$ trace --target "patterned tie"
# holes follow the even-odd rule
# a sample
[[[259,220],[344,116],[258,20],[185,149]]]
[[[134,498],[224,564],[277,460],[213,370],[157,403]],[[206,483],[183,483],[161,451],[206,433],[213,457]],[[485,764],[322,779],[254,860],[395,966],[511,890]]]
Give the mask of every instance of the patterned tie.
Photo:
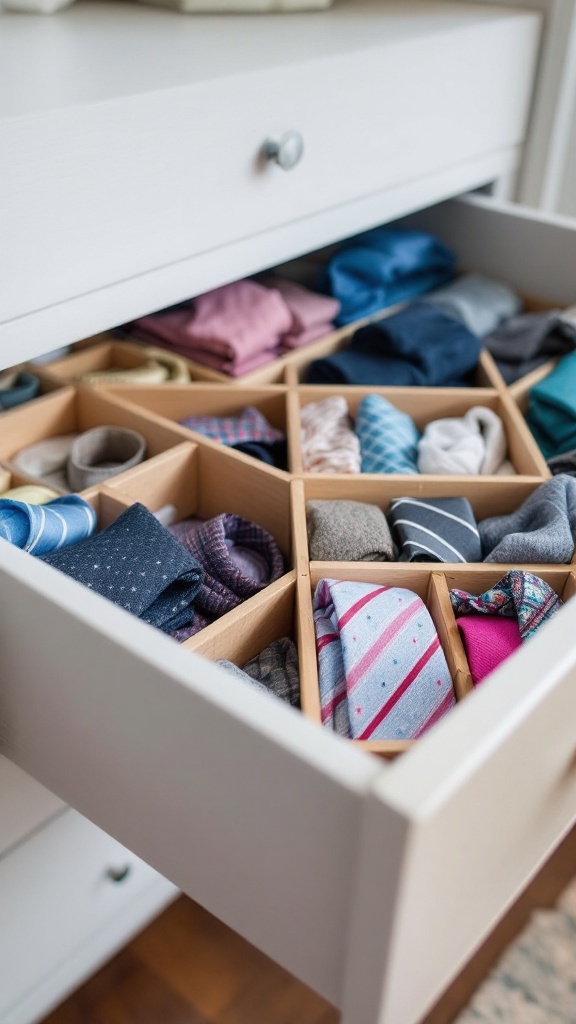
[[[466,498],[430,498],[425,501],[415,498],[404,497],[393,500],[387,513],[393,535],[402,550],[401,561],[458,562],[482,562],[481,544],[477,525],[471,505]]]
[[[455,698],[448,666],[432,619],[419,596],[406,589],[353,582],[324,579],[318,583],[314,598],[314,615],[323,724],[344,736],[365,740],[403,740],[420,736],[454,705]]]
[[[417,448],[420,434],[411,417],[397,409],[383,397],[376,394],[369,394],[361,401],[356,415],[355,430],[360,441],[361,455],[361,469],[363,473],[395,473],[414,474],[418,473],[417,460]]]
[[[52,552],[86,539],[92,535],[96,527],[96,515],[92,507],[77,494],[58,498],[46,504],[38,505],[10,499],[0,498],[0,536],[15,545],[30,553],[39,556]]]
[[[544,580],[532,573],[520,570],[510,570],[489,590],[478,596],[454,588],[450,593],[451,602],[456,617],[476,612],[485,615],[499,615],[509,618],[517,618],[521,640],[524,641],[534,634],[547,620],[559,611],[563,603],[559,597]]]

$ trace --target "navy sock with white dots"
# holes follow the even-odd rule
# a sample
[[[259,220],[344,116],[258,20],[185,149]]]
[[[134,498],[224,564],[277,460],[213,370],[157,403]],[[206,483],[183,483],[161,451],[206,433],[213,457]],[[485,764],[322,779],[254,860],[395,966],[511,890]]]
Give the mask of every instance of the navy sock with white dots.
[[[191,623],[194,617],[193,602],[203,578],[203,569],[199,563],[142,504],[136,503],[125,511],[108,527],[89,539],[43,557],[43,560],[152,625],[167,633]]]

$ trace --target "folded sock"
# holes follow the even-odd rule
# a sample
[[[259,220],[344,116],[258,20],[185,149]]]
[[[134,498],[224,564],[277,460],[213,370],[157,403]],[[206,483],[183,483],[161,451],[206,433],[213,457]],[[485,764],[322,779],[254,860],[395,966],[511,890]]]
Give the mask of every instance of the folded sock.
[[[126,510],[108,527],[92,537],[63,551],[45,556],[44,560],[81,583],[164,632],[170,633],[194,619],[193,604],[201,584],[203,573],[200,565],[171,535],[143,505],[136,503]]]
[[[401,549],[401,560],[416,562],[480,562],[482,557],[479,532],[472,508],[468,500],[464,497],[430,498],[424,500],[408,497],[402,497],[392,501],[388,513],[388,519],[392,528],[392,534]]]
[[[349,348],[311,363],[307,375],[308,383],[339,384],[421,386],[440,386],[454,383],[469,374],[477,365],[481,349],[480,341],[465,325],[430,303],[421,300],[412,303],[399,312],[361,328],[354,334]]]
[[[501,472],[505,461],[507,446],[506,435],[500,418],[492,409],[477,406],[470,409],[463,417],[447,418],[434,421],[426,426],[418,447],[418,468],[421,473],[436,474],[456,474],[489,475]]]
[[[449,594],[456,617],[476,613],[486,616],[497,615],[517,620],[521,640],[524,641],[534,634],[547,620],[559,610],[563,603],[556,593],[539,577],[529,572],[515,569],[509,571],[490,589],[479,595],[475,595],[455,588]]]
[[[78,435],[76,432],[48,438],[22,449],[12,457],[11,462],[17,469],[31,476],[39,478],[49,485],[64,490],[69,490],[66,469],[68,456],[74,441]]]
[[[546,459],[576,448],[576,351],[561,359],[557,366],[550,374],[531,389],[528,399],[527,421]]]
[[[485,562],[496,562],[522,564],[569,563],[573,557],[576,526],[576,479],[566,475],[557,475],[537,488],[516,511],[508,515],[487,518],[478,523]]]
[[[494,331],[502,322],[518,313],[522,307],[521,298],[506,284],[475,274],[465,274],[431,293],[426,296],[426,301],[431,302],[440,307],[449,315],[461,321],[474,334],[482,338]]]
[[[395,559],[395,550],[386,518],[378,506],[352,500],[311,500],[306,503],[307,527],[310,560],[329,561],[390,561]]]
[[[73,441],[68,457],[66,469],[69,486],[76,492],[99,484],[109,478],[124,472],[141,463],[146,458],[146,439],[138,432],[127,428],[101,426],[89,430],[81,434]]]
[[[429,613],[418,595],[406,589],[361,583],[323,579],[318,583],[313,602],[321,704],[323,724],[342,735],[363,740],[404,740],[419,737],[455,704],[455,699],[449,669],[435,628]]]
[[[222,660],[217,663],[252,685],[267,693],[275,696],[296,707],[300,707],[300,689],[297,647],[290,638],[285,637],[273,642],[258,655],[251,659],[240,669],[231,662]]]
[[[317,279],[318,290],[337,299],[342,304],[338,322],[344,324],[370,315],[390,305],[408,300],[429,291],[450,279],[454,274],[455,256],[452,250],[430,234],[421,231],[397,228],[377,228],[345,241],[320,272]]]
[[[355,425],[355,431],[360,441],[361,459],[361,472],[366,473],[398,473],[413,474],[418,473],[417,458],[417,447],[420,436],[418,429],[410,416],[395,408],[388,400],[377,394],[369,394],[362,399],[357,410]]]
[[[352,429],[346,399],[340,396],[335,396],[316,402],[307,404],[301,408],[301,439],[303,471],[313,473],[360,473],[361,467],[359,439]]]
[[[20,371],[0,375],[0,411],[15,407],[35,398],[40,393],[40,381],[38,377],[28,372]]]
[[[10,499],[0,498],[0,537],[30,553],[41,556],[89,538],[96,528],[96,515],[92,507],[76,494],[58,498],[43,505],[36,505]]]
[[[472,614],[465,616],[460,616],[456,620],[465,650],[474,686],[479,684],[520,646],[521,638],[517,619],[507,619],[489,615]]]
[[[234,446],[250,442],[255,442],[270,445],[285,439],[284,433],[270,425],[264,416],[257,408],[249,406],[234,416],[190,416],[179,421],[182,426],[229,446]]]
[[[511,383],[528,373],[551,358],[561,356],[573,351],[576,347],[576,327],[571,321],[564,319],[562,311],[556,309],[551,311],[527,313],[509,318],[484,340],[486,347],[495,359],[507,383]]]

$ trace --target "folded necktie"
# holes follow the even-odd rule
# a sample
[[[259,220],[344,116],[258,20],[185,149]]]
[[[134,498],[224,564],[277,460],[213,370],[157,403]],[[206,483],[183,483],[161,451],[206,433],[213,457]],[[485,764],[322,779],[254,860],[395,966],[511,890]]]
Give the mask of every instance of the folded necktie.
[[[100,484],[105,480],[126,471],[142,462],[146,455],[146,440],[139,432],[126,428],[101,426],[86,431],[75,438],[71,446],[66,466],[68,484],[75,492]]]
[[[360,451],[360,444],[358,438],[352,429],[346,399],[341,396],[334,396],[329,398],[303,406],[300,413],[301,423],[301,439],[303,471],[313,473],[361,473]]]
[[[126,510],[108,527],[88,540],[62,551],[43,557],[46,562],[150,624],[168,634],[194,619],[193,603],[202,581],[202,569],[198,562],[185,550],[143,505],[136,503]]]
[[[36,397],[40,391],[40,379],[29,372],[21,371],[11,371],[0,376],[0,411],[12,408],[24,403]]]
[[[553,357],[561,356],[573,351],[576,347],[576,326],[571,322],[564,319],[561,310],[550,310],[543,312],[533,312],[511,317],[485,339],[485,346],[495,359],[502,374],[507,383],[512,383]]]
[[[432,620],[420,597],[407,589],[324,579],[318,583],[313,601],[322,716],[323,724],[344,736],[366,740],[404,740],[419,737],[455,704],[451,676]]]
[[[292,316],[292,324],[289,331],[282,336],[282,345],[289,350],[301,347],[329,333],[333,328],[332,324],[341,309],[338,300],[312,291],[293,281],[274,276],[265,279],[263,283],[278,290],[282,296]]]
[[[376,228],[346,241],[320,272],[317,281],[318,290],[339,300],[342,306],[337,322],[344,324],[370,315],[393,304],[406,301],[429,291],[450,279],[454,274],[455,256],[452,250],[430,234],[421,231],[397,228]]]
[[[531,636],[553,615],[559,610],[563,603],[556,593],[539,577],[529,572],[518,570],[510,570],[491,588],[479,596],[454,588],[450,593],[451,603],[456,616],[478,613],[484,615],[498,615],[517,619],[521,641],[525,640]]]
[[[472,508],[468,500],[462,497],[432,498],[424,500],[408,497],[401,497],[392,502],[388,511],[388,517],[394,536],[402,550],[401,561],[458,562],[478,562],[482,560],[480,536]]]
[[[306,503],[307,527],[310,560],[331,561],[395,561],[395,550],[386,518],[378,506],[352,500],[311,500]]]
[[[282,432],[271,426],[260,411],[254,407],[246,407],[241,413],[235,416],[191,416],[181,420],[180,425],[229,446],[235,446],[249,442],[257,442],[267,444],[283,441],[285,436]]]
[[[292,640],[286,637],[275,641],[258,655],[250,660],[240,669],[231,662],[221,659],[217,663],[250,684],[269,694],[274,695],[295,707],[300,707],[300,692],[298,658],[296,646]]]
[[[527,420],[534,436],[546,458],[550,458],[576,448],[576,351],[561,359],[557,366],[547,377],[532,388],[529,394]]]
[[[77,494],[61,497],[42,505],[36,505],[4,498],[0,498],[0,536],[15,545],[30,553],[40,556],[77,543],[91,536],[96,527],[96,515],[93,508]]]
[[[361,328],[354,334],[349,348],[311,363],[307,377],[309,383],[338,384],[421,386],[442,386],[460,381],[476,367],[481,351],[480,341],[467,327],[427,301],[416,301],[397,313]]]
[[[205,521],[185,520],[169,528],[171,534],[204,568],[203,581],[195,600],[195,608],[210,620],[220,617],[279,578],[284,570],[284,560],[276,542],[269,532],[246,518],[232,514],[223,514]],[[175,637],[180,643],[198,630],[180,631]]]
[[[449,315],[463,322],[472,333],[482,338],[494,331],[501,322],[517,314],[522,307],[521,299],[513,290],[503,283],[475,274],[467,274],[458,277],[448,284],[426,296],[426,301],[431,302],[440,307]]]
[[[355,425],[355,431],[360,441],[361,459],[361,472],[366,473],[397,473],[414,474],[418,473],[417,458],[417,447],[420,436],[418,429],[410,416],[397,409],[386,399],[376,394],[369,394],[362,399],[357,410]]]
[[[576,478],[560,474],[545,482],[532,493],[514,513],[487,518],[478,523],[486,562],[493,562],[523,564],[570,563],[574,552],[574,537],[576,533]]]
[[[455,474],[490,475],[502,473],[503,469],[513,473],[513,467],[505,462],[507,447],[506,433],[500,417],[490,408],[477,406],[468,410],[464,416],[436,420],[426,426],[418,447],[418,468],[421,473],[436,474]]]
[[[520,646],[521,638],[517,620],[495,616],[475,614],[458,617],[456,620],[464,646],[472,678],[473,684],[478,685]]]

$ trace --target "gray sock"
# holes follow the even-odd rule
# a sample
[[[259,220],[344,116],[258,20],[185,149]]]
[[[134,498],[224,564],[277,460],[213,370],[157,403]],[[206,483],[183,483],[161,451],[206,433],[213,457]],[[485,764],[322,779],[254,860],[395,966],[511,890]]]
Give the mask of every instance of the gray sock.
[[[387,520],[381,509],[377,505],[350,500],[311,500],[306,503],[307,524],[310,560],[319,561],[395,561],[396,554]]]
[[[482,338],[494,331],[501,322],[519,312],[521,308],[521,301],[514,291],[504,284],[476,274],[465,274],[449,284],[425,296],[424,300],[439,306],[449,315],[463,322],[471,332]]]
[[[486,562],[525,564],[545,563],[562,564],[571,562],[574,551],[574,535],[576,528],[576,478],[561,474],[542,484],[513,514],[486,518],[478,524]]]
[[[217,663],[248,683],[267,693],[272,694],[296,707],[300,707],[300,691],[297,647],[290,638],[285,637],[273,642],[258,655],[249,661],[241,669],[229,661],[220,659]]]

